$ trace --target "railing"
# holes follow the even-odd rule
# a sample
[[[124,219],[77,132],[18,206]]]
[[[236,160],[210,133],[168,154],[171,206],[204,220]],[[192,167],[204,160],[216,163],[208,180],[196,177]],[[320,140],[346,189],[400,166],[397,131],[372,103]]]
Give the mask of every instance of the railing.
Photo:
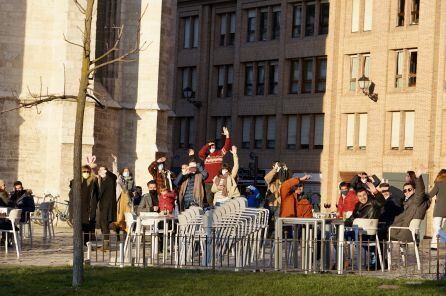
[[[284,272],[319,273],[339,273],[372,274],[399,277],[413,276],[440,279],[446,275],[446,246],[438,244],[439,248],[431,251],[430,241],[424,240],[418,244],[420,259],[419,270],[414,250],[414,245],[396,244],[391,245],[386,241],[379,241],[383,265],[382,269],[375,243],[369,240],[349,241],[347,240],[340,242],[333,238],[308,240],[298,236],[288,238],[287,232],[281,240],[267,238],[249,237],[239,237],[219,238],[214,229],[210,236],[172,236],[167,239],[168,246],[160,246],[162,239],[162,234],[136,235],[127,240],[125,236],[113,234],[109,235],[109,243],[104,243],[102,235],[86,234],[89,239],[85,254],[86,262],[93,265],[107,265],[119,267],[130,266],[136,266],[145,267],[150,266],[203,269],[267,271],[277,270]],[[282,250],[281,269],[275,268],[276,250],[279,246]],[[342,250],[343,260],[339,266],[338,261],[338,251]],[[392,262],[389,270],[388,257],[390,249]]]

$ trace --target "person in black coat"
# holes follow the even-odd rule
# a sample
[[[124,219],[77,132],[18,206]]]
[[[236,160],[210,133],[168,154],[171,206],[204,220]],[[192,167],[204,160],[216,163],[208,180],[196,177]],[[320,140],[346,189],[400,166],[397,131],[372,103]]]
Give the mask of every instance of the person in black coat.
[[[90,212],[90,223],[96,223],[100,228],[104,238],[104,249],[107,249],[109,244],[110,224],[117,220],[117,205],[116,186],[117,176],[111,172],[105,167],[101,166],[98,171],[98,178],[94,181],[91,199]],[[98,217],[96,217],[96,213],[98,213]]]
[[[353,178],[350,182],[351,187],[355,190],[357,191],[362,188],[368,190],[367,183],[370,182],[376,187],[380,184],[381,180],[375,175],[369,176],[366,172],[362,172],[354,177]]]

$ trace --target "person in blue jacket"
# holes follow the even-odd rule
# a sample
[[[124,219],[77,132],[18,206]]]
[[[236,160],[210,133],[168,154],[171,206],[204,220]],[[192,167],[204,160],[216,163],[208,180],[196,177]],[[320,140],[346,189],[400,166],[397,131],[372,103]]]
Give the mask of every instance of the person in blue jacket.
[[[260,193],[258,189],[252,185],[250,185],[246,187],[246,197],[248,201],[248,207],[254,208],[258,208],[260,205]]]

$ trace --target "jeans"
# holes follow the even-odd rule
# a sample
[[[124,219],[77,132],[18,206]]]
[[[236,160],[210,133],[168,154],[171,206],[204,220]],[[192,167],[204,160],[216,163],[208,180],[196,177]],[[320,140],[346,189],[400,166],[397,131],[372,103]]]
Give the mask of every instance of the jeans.
[[[446,220],[446,218],[438,217],[433,217],[433,233],[431,243],[431,248],[437,248],[437,236],[439,235],[439,231],[444,227]]]

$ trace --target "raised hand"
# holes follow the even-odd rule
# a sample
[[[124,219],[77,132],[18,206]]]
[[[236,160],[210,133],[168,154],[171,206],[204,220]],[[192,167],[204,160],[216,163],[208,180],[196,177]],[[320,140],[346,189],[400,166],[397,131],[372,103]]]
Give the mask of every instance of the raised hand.
[[[232,146],[231,150],[229,151],[233,154],[236,155],[237,153],[237,147],[236,146]]]
[[[227,127],[223,127],[223,133],[221,133],[227,137],[229,137],[229,129],[228,131]]]
[[[368,182],[366,183],[367,187],[367,190],[371,192],[371,193],[375,193],[377,190],[373,183],[372,182]]]
[[[421,175],[426,173],[427,171],[427,167],[423,164],[421,164],[415,173],[417,178],[421,176]]]
[[[111,154],[111,156],[113,160],[113,162],[117,162],[117,156],[113,154]]]
[[[300,177],[300,181],[305,181],[311,179],[311,175],[306,175],[301,178]]]
[[[188,155],[191,156],[193,156],[195,153],[193,149],[189,149],[188,151]]]

